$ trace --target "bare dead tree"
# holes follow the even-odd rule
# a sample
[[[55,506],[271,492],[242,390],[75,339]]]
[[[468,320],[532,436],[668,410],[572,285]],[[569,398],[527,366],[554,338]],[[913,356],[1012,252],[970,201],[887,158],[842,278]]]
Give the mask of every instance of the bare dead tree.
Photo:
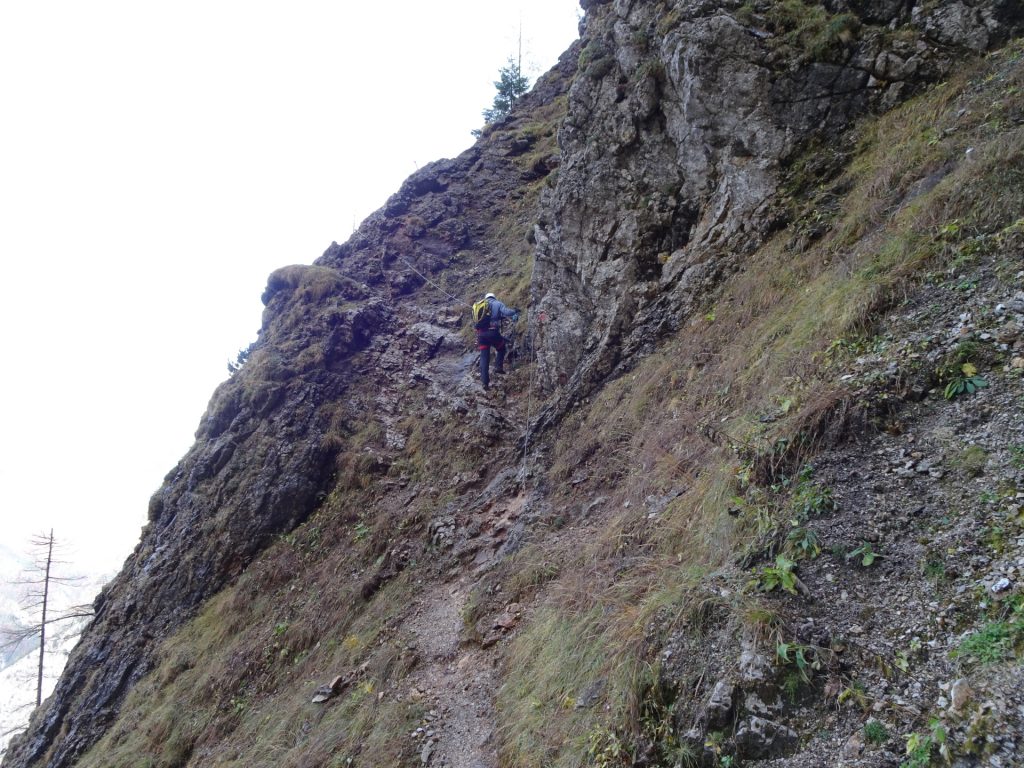
[[[35,706],[41,705],[46,647],[47,629],[51,624],[92,616],[93,612],[91,605],[79,605],[64,609],[54,616],[52,608],[52,588],[57,585],[72,585],[81,581],[82,577],[61,575],[57,573],[59,566],[68,565],[67,561],[58,559],[59,548],[52,529],[49,533],[34,535],[30,541],[34,561],[30,569],[15,584],[27,586],[27,590],[20,606],[39,619],[26,625],[5,627],[0,632],[4,638],[2,645],[6,647],[16,646],[30,639],[38,638],[39,659],[38,664]]]

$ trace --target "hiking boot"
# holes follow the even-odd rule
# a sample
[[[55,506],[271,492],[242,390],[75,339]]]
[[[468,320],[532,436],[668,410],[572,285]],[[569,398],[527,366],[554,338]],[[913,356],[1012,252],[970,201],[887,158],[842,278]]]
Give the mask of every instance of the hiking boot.
[[[506,372],[504,368],[500,367],[496,368],[495,367],[494,373],[501,375],[504,375]]]

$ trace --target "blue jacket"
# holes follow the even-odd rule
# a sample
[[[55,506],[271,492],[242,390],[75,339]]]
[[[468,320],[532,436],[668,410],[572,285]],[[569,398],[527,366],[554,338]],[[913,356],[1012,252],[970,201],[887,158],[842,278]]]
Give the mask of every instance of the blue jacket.
[[[517,310],[511,309],[495,298],[489,298],[488,302],[490,306],[490,329],[495,330],[500,329],[500,324],[502,319],[512,319],[514,322],[518,320],[519,314]]]

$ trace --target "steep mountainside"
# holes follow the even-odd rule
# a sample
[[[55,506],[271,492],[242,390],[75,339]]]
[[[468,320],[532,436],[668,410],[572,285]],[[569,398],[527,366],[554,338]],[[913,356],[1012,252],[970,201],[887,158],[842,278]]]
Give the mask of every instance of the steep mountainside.
[[[314,266],[284,267],[269,277],[263,328],[242,369],[215,393],[191,449],[153,499],[144,539],[107,590],[57,689],[4,759],[3,766],[696,765],[927,765],[948,756],[963,765],[1024,763],[1024,699],[1019,659],[1024,641],[1024,416],[1024,59],[1022,6],[1009,0],[778,2],[586,1],[582,39],[504,122],[488,129],[472,150],[419,171],[346,244],[332,246]],[[485,395],[476,379],[466,305],[486,289],[529,312],[514,370]]]

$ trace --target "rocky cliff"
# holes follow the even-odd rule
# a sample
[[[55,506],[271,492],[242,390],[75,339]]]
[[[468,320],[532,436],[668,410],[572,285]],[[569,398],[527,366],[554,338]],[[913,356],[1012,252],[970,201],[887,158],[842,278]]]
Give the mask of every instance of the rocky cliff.
[[[965,765],[1022,761],[1019,649],[1024,642],[1022,507],[1024,281],[1020,211],[1024,208],[1022,9],[1016,2],[723,2],[587,1],[581,39],[505,121],[489,128],[470,151],[420,170],[343,245],[333,244],[314,265],[286,267],[269,276],[263,327],[242,368],[215,393],[191,449],[154,496],[142,542],[106,592],[57,689],[7,755],[4,766],[369,765],[829,765],[923,765],[946,754]],[[512,374],[487,396],[478,388],[466,304],[487,289],[530,311]]]
[[[780,188],[800,151],[836,142],[864,113],[886,109],[953,71],[968,50],[981,52],[1011,36],[1021,10],[1014,4],[828,3],[820,7],[794,3],[650,3],[621,1],[589,4],[579,75],[571,87],[568,113],[558,135],[564,163],[556,185],[546,197],[539,216],[535,313],[557,314],[561,321],[540,342],[539,370],[548,386],[564,383],[564,398],[576,397],[659,338],[678,327],[722,274],[734,269],[790,217]]]

